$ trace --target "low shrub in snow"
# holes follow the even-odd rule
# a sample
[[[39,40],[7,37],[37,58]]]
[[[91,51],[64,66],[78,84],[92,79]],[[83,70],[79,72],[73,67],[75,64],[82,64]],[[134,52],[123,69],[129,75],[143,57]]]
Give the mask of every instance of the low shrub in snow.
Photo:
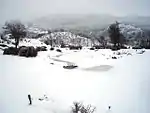
[[[61,44],[62,45],[59,47],[64,48],[69,47],[64,44]]]
[[[41,46],[43,47],[37,47],[36,50],[39,51],[47,51],[47,47],[45,46]]]
[[[17,49],[13,47],[9,47],[5,49],[4,50],[3,55],[17,55],[18,53],[18,49]]]
[[[118,58],[114,56],[113,58],[112,56],[112,59],[116,59]]]
[[[71,46],[70,44],[69,49],[72,50],[81,50],[82,48],[82,46]]]
[[[20,46],[18,49],[18,51],[22,48],[27,47],[25,46]]]
[[[47,45],[49,45],[49,41],[45,40],[44,43]]]
[[[55,49],[52,47],[49,49],[52,51]]]
[[[0,44],[1,47],[9,47],[5,44]]]
[[[132,47],[132,49],[142,49],[142,47],[137,46],[133,46],[135,47]]]
[[[111,48],[112,51],[117,51],[121,49],[120,47],[116,46],[117,47],[114,46],[112,47]]]
[[[95,50],[95,48],[91,47],[90,50]]]
[[[75,65],[69,65],[67,66],[63,66],[64,69],[73,69],[79,67]]]
[[[32,46],[28,47],[21,47],[18,53],[19,56],[30,57],[36,57],[37,55],[37,50]]]
[[[63,52],[59,49],[56,49],[57,52]]]
[[[105,47],[103,46],[96,45],[92,47],[96,48],[94,49],[105,49]]]
[[[97,108],[90,105],[88,105],[86,106],[79,102],[74,102],[72,107],[72,111],[71,109],[72,113],[80,113],[78,112],[83,113],[94,113],[96,109]]]

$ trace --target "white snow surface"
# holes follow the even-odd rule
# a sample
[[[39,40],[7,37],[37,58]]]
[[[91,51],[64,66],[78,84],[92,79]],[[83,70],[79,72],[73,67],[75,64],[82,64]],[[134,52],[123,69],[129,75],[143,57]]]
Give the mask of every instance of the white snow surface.
[[[150,92],[149,88],[150,84],[150,74],[149,65],[150,51],[148,50],[143,54],[138,54],[137,55],[138,51],[132,50],[120,50],[121,55],[115,55],[118,53],[107,50],[91,51],[86,49],[79,51],[73,51],[62,49],[63,53],[59,53],[55,51],[40,52],[36,58],[27,58],[15,56],[7,56],[2,55],[2,51],[0,51],[0,113],[70,113],[72,104],[74,101],[78,101],[96,106],[96,110],[95,113],[150,113],[150,97],[149,99]],[[68,62],[76,63],[79,67],[75,69],[69,70],[63,68],[63,64],[64,66]],[[29,106],[27,94],[31,94],[33,101],[33,105]],[[38,98],[42,98],[44,94],[48,96],[48,100],[39,101]],[[111,59],[112,55],[118,57],[118,59]],[[108,109],[109,104],[112,107],[110,111]],[[128,56],[124,53],[129,53],[133,54]],[[50,63],[54,63],[53,65]]]

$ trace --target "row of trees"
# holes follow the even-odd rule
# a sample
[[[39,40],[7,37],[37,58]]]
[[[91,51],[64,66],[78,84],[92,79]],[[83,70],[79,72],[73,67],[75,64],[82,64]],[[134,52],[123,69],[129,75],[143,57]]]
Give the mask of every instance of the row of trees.
[[[6,22],[3,28],[4,29],[4,33],[7,34],[9,34],[11,38],[14,38],[15,40],[15,47],[17,48],[20,39],[26,37],[27,34],[25,26],[20,22],[18,21],[14,21],[10,22]],[[119,24],[117,21],[116,23],[115,23],[111,25],[110,26],[108,30],[109,36],[111,41],[114,45],[114,47],[117,47],[121,45],[121,40],[122,42],[121,38],[122,40],[121,36],[124,36],[120,33]],[[105,47],[107,43],[107,42],[103,36],[99,36],[101,37],[95,37],[98,42],[102,44],[102,46],[104,46]],[[52,44],[52,37],[50,37],[49,42],[51,46]],[[51,34],[51,32],[49,29],[48,34]]]
[[[9,34],[11,38],[14,38],[15,40],[15,46],[17,49],[19,42],[19,41],[22,37],[23,38],[27,36],[27,31],[25,25],[24,26],[21,22],[17,21],[12,21],[10,22],[6,22],[3,28],[4,30],[4,34]],[[111,43],[115,44],[114,45],[114,47],[119,47],[123,45],[121,44],[127,43],[127,41],[123,35],[124,34],[121,34],[119,26],[119,23],[117,22],[115,23],[110,25],[108,29],[108,31]],[[106,41],[105,37],[101,36],[96,36],[98,37],[94,37],[94,41],[96,39],[101,45],[102,43],[102,45],[104,48],[107,44],[107,39]],[[150,46],[150,44],[149,40],[143,41],[145,40],[141,40],[140,46],[143,45],[142,47],[146,45],[146,46]],[[53,40],[51,36],[47,42],[51,45],[52,45],[52,40]],[[81,36],[86,36],[88,35],[84,35],[83,33],[78,33],[80,37]],[[51,34],[51,32],[52,31],[48,30],[48,34]],[[78,42],[78,41],[80,42],[81,40],[77,40],[77,44]],[[90,37],[86,37],[88,38]],[[90,38],[92,38],[91,36]]]

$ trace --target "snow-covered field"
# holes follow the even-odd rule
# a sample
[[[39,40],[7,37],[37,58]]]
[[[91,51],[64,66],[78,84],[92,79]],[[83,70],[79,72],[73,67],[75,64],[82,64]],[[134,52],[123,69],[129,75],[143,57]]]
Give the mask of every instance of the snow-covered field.
[[[126,53],[127,51],[133,55],[117,55],[112,52],[113,51],[107,50],[91,51],[86,49],[76,52],[64,49],[62,53],[58,53],[54,51],[40,52],[36,58],[28,58],[13,56],[6,56],[2,55],[2,51],[0,51],[0,113],[70,113],[72,104],[74,101],[78,101],[82,102],[86,104],[90,104],[96,107],[96,113],[150,113],[150,96],[150,72],[149,65],[150,51],[148,50],[143,54],[136,54],[140,51],[130,50],[121,50],[121,53]],[[65,69],[62,67],[69,62],[74,63],[80,67],[70,70]],[[31,94],[33,101],[33,105],[29,106],[27,94]],[[38,99],[43,97],[45,94],[48,98],[47,100],[39,101]],[[112,59],[111,57],[115,55],[119,59]],[[109,105],[112,106],[111,110],[107,110]]]

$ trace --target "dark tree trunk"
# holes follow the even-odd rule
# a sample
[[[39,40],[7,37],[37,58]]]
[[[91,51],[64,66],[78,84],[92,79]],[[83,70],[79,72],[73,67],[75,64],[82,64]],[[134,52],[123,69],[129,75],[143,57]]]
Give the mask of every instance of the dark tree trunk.
[[[19,42],[19,38],[16,38],[15,41],[15,48],[17,49]]]

